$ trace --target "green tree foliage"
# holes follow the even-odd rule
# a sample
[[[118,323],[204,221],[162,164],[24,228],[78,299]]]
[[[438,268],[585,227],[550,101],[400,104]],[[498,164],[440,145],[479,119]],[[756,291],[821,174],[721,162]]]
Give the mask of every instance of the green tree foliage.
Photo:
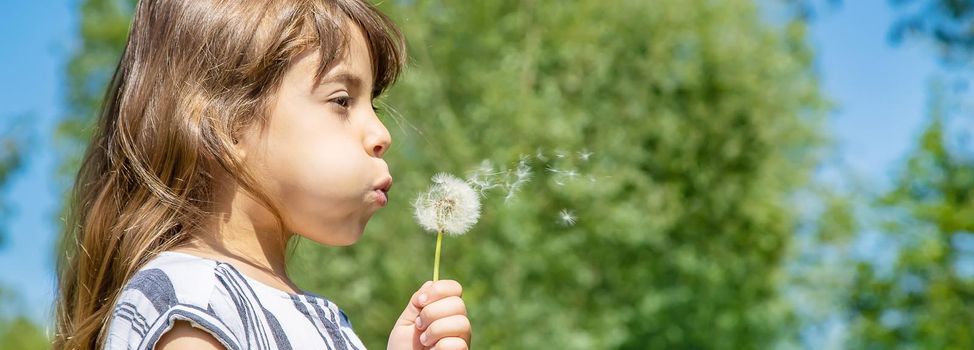
[[[43,329],[38,326],[34,321],[24,316],[18,316],[11,318],[0,319],[0,348],[5,349],[31,350],[35,349],[39,350],[44,349],[49,349],[51,345]]]
[[[388,157],[397,180],[393,202],[371,223],[365,239],[353,247],[337,249],[304,244],[296,255],[298,279],[346,307],[369,346],[379,347],[410,292],[430,275],[434,238],[423,233],[410,216],[409,199],[425,187],[434,171],[464,172],[486,158],[497,164],[512,164],[523,154],[531,156],[536,176],[512,202],[488,197],[485,216],[469,235],[445,242],[443,275],[462,281],[475,330],[474,347],[521,349],[554,348],[766,348],[789,334],[793,320],[789,305],[778,295],[796,218],[786,197],[805,182],[817,140],[815,132],[822,104],[809,68],[810,53],[804,43],[800,22],[779,31],[762,25],[750,1],[618,1],[609,6],[597,1],[503,1],[454,3],[421,1],[386,4],[408,36],[413,65],[386,101],[410,124],[394,131],[394,145]],[[555,167],[577,167],[597,180],[560,186],[534,154],[539,147],[545,152],[563,149],[573,155]],[[557,222],[557,213],[566,207],[576,211],[579,223],[568,228]],[[595,154],[590,163],[579,162],[572,152],[588,148]]]
[[[51,344],[43,328],[34,321],[25,316],[25,311],[23,305],[18,296],[4,289],[0,285],[0,349],[15,349],[20,350],[49,349]]]
[[[859,264],[849,307],[852,314],[853,344],[863,348],[886,348],[967,349],[974,348],[974,332],[969,321],[974,319],[974,308],[970,305],[974,297],[974,272],[969,268],[974,262],[974,154],[963,152],[950,127],[949,108],[941,90],[936,89],[931,112],[931,122],[919,139],[919,144],[900,173],[892,190],[879,199],[879,204],[886,212],[883,228],[900,247],[899,256],[890,270],[867,263]]]
[[[613,348],[767,348],[791,337],[794,321],[790,306],[780,293],[797,218],[789,196],[806,183],[820,143],[818,132],[824,105],[818,91],[801,21],[778,29],[762,24],[752,1],[660,0],[580,1],[401,1],[381,5],[406,32],[412,62],[401,82],[387,96],[385,117],[393,132],[394,145],[388,156],[396,181],[391,204],[372,221],[363,240],[349,248],[329,248],[303,242],[292,260],[292,274],[301,286],[327,296],[345,308],[368,347],[382,348],[389,330],[413,290],[430,277],[434,237],[422,233],[411,217],[410,197],[424,189],[434,171],[462,174],[487,159],[498,169],[525,156],[534,176],[510,201],[492,193],[485,199],[485,215],[469,235],[445,240],[442,276],[461,281],[474,328],[474,348],[536,349]],[[60,130],[69,159],[63,171],[71,173],[106,83],[124,42],[132,1],[87,0],[82,3],[81,46],[69,65],[71,111]],[[558,222],[558,212],[568,208],[578,216],[575,226]],[[577,154],[586,149],[594,153],[587,162]]]
[[[68,62],[67,71],[68,88],[67,93],[68,101],[66,114],[58,125],[56,141],[64,158],[59,171],[66,179],[65,183],[69,183],[71,178],[76,173],[93,124],[107,85],[116,66],[124,46],[135,2],[134,0],[117,1],[111,0],[88,0],[81,3],[79,30],[79,47]]]

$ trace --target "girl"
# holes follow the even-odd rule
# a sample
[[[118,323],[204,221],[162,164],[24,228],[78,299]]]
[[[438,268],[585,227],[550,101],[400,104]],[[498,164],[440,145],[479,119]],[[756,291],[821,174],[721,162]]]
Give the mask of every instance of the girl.
[[[55,349],[363,349],[345,313],[327,298],[299,290],[286,275],[285,248],[295,234],[323,244],[343,246],[357,242],[371,216],[386,203],[392,180],[383,157],[392,140],[373,110],[372,100],[396,80],[404,63],[404,45],[398,29],[372,5],[359,0],[142,0],[136,5],[129,39],[106,96],[105,104],[76,181],[60,278]],[[389,334],[388,349],[466,349],[471,333],[458,282],[427,282],[414,293]]]

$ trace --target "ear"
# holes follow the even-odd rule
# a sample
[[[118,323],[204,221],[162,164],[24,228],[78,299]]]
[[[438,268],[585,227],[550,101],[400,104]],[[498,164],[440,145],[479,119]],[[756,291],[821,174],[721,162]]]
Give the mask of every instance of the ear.
[[[246,156],[247,152],[246,147],[242,144],[238,138],[234,137],[232,141],[233,143],[234,152],[235,156],[239,159],[242,160],[246,159]]]
[[[237,158],[244,161],[255,145],[255,136],[254,127],[246,127],[241,129],[237,135],[230,135],[233,143],[234,153]]]

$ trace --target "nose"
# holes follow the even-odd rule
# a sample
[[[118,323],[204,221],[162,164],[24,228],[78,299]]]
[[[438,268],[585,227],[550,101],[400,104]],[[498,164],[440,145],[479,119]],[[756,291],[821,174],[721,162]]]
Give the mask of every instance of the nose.
[[[388,130],[380,120],[375,116],[371,125],[367,138],[366,147],[370,155],[374,157],[381,158],[391,145],[391,135]]]

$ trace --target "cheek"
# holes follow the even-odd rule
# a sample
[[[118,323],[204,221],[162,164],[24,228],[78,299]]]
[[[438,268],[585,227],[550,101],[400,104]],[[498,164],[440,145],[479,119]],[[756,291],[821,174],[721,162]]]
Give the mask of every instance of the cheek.
[[[349,245],[358,240],[364,230],[365,222],[368,218],[365,203],[369,183],[363,175],[367,173],[362,161],[363,157],[354,157],[354,144],[333,139],[329,141],[317,141],[308,143],[329,151],[315,151],[304,149],[283,155],[276,162],[281,169],[289,169],[286,173],[278,175],[277,180],[282,207],[288,219],[288,227],[296,233],[321,244],[339,246]]]
[[[278,182],[282,191],[293,196],[304,196],[320,201],[352,199],[348,197],[359,197],[364,189],[367,159],[363,154],[361,143],[349,135],[335,132],[314,132],[313,130],[299,129],[289,133],[279,135],[268,151],[266,160],[267,172],[273,176],[273,181]]]
[[[260,173],[266,187],[281,205],[291,230],[321,243],[339,245],[352,243],[360,235],[368,216],[366,202],[371,182],[375,180],[374,167],[364,150],[361,140],[339,120],[333,122],[311,118],[291,117],[290,121],[277,119],[278,124],[270,125],[265,136],[264,148],[255,161],[260,163]]]

